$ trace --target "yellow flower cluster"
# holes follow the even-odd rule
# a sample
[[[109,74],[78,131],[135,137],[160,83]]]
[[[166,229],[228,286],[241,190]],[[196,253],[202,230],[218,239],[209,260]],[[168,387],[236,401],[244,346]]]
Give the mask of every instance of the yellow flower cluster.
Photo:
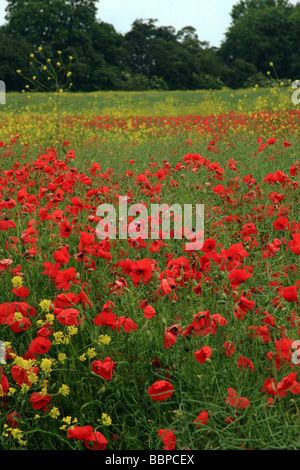
[[[14,276],[11,281],[13,285],[14,289],[16,287],[21,287],[23,284],[23,280],[21,276]]]
[[[41,308],[43,312],[49,312],[51,304],[51,301],[46,299],[43,299],[39,304],[39,305]]]
[[[106,334],[107,335],[100,335],[98,339],[96,340],[97,344],[102,345],[100,344],[109,345],[111,341],[111,337],[110,336]]]
[[[6,437],[12,436],[13,438],[17,440],[20,445],[25,446],[27,443],[28,442],[23,439],[23,432],[18,428],[17,427],[15,428],[8,427],[8,425],[6,424],[4,424],[3,429],[4,429],[3,436]]]
[[[59,394],[65,396],[69,395],[70,391],[69,387],[66,385],[64,384],[59,388],[58,393]]]
[[[103,425],[106,426],[110,426],[112,423],[112,421],[109,415],[105,413],[102,413],[102,417],[101,420]]]

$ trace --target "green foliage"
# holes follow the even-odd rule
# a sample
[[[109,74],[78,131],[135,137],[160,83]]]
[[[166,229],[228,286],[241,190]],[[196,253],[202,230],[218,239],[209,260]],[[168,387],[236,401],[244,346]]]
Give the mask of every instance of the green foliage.
[[[223,61],[224,69],[223,77],[226,85],[235,88],[243,86],[243,83],[248,84],[248,78],[259,73],[266,74],[269,62],[275,63],[279,78],[291,78],[300,73],[299,50],[300,12],[299,4],[295,7],[286,0],[242,0],[234,6],[231,13],[232,23],[225,35],[225,39],[218,52]]]
[[[16,74],[17,69],[25,70],[27,57],[41,46],[47,55],[54,56],[60,49],[64,56],[73,55],[72,72],[75,77],[73,91],[119,90],[174,90],[221,89],[224,85],[233,89],[248,86],[255,81],[262,86],[269,82],[266,75],[269,62],[275,63],[279,79],[297,79],[300,75],[300,2],[295,7],[287,0],[240,0],[233,7],[231,13],[231,23],[220,48],[211,47],[208,42],[201,40],[193,26],[185,26],[177,32],[173,26],[158,26],[156,19],[136,19],[128,32],[124,35],[116,31],[113,25],[97,19],[97,0],[50,0],[46,2],[39,0],[8,0],[6,11],[6,25],[0,28],[1,49],[0,54],[0,78],[6,82],[8,91],[18,91],[25,85]]]

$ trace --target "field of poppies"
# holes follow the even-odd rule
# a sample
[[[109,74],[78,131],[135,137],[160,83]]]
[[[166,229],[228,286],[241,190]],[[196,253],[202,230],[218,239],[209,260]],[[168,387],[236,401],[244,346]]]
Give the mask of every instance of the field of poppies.
[[[0,345],[2,349],[0,372],[0,449],[5,450],[23,449],[32,450],[265,450],[300,449],[300,373],[297,349],[300,344],[300,108],[292,104],[290,89],[279,92],[254,90],[219,93],[152,93],[71,95],[69,103],[62,101],[60,113],[52,110],[48,95],[11,95],[0,109]],[[170,240],[164,236],[162,212],[144,219],[129,215],[122,221],[124,229],[147,227],[148,237],[100,239],[95,229],[100,225],[109,230],[109,223],[96,212],[101,203],[117,207],[125,199],[131,204],[144,204],[150,209],[153,204],[204,204],[204,245],[199,249],[187,250],[185,237],[176,238],[173,223]],[[159,225],[159,239],[152,240],[150,234],[152,225]]]

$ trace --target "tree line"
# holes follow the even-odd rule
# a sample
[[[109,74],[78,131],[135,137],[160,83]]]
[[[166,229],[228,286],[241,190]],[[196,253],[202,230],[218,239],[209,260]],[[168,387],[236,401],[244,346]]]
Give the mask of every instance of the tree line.
[[[199,38],[194,26],[187,26],[177,31],[173,26],[158,26],[155,19],[136,19],[127,34],[118,33],[113,25],[97,19],[96,0],[9,0],[6,9],[5,24],[0,27],[0,79],[5,82],[8,91],[19,91],[24,88],[24,79],[15,72],[19,69],[27,76],[32,75],[29,57],[41,47],[47,56],[54,57],[59,49],[62,58],[72,57],[73,91],[115,90],[171,90],[220,89],[224,86],[236,88],[258,85],[268,85],[269,63],[273,61],[278,79],[300,79],[300,1],[295,6],[287,0],[240,0],[231,9],[231,23],[224,35],[224,39],[218,48],[210,46],[208,42]]]

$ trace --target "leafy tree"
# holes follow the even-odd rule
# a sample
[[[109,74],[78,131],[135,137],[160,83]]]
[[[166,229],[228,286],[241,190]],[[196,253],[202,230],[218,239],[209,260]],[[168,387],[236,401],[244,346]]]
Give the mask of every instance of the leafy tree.
[[[145,76],[149,79],[155,76],[160,77],[167,85],[169,89],[193,89],[199,87],[200,83],[202,87],[209,82],[206,88],[211,88],[213,75],[218,77],[221,72],[221,62],[214,49],[210,48],[208,43],[199,41],[196,31],[193,27],[189,26],[182,29],[177,33],[173,27],[169,26],[157,27],[155,19],[137,20],[133,23],[131,31],[124,35],[128,45],[129,57],[128,65],[134,73]],[[207,76],[207,81],[203,76]]]
[[[279,77],[289,77],[291,71],[290,66],[290,55],[293,50],[293,42],[291,34],[291,20],[294,10],[294,6],[287,0],[242,0],[233,7],[231,13],[232,21],[231,25],[225,35],[225,40],[222,44],[218,53],[223,60],[224,68],[223,77],[226,82],[230,87],[233,80],[233,75],[237,74],[236,80],[239,84],[243,83],[246,69],[251,73],[251,68],[248,64],[253,64],[252,70],[253,74],[259,72],[266,73],[269,67],[269,62],[274,62]],[[294,18],[294,31],[296,36],[296,28],[299,24],[295,16]],[[242,60],[245,67],[239,68],[243,64],[237,60]]]
[[[289,56],[290,70],[290,77],[293,81],[300,78],[300,3],[297,3],[294,8],[289,17],[289,32],[291,43],[291,52]]]
[[[24,37],[17,35],[12,36],[7,33],[7,28],[3,25],[0,29],[0,42],[1,46],[0,51],[0,79],[5,82],[7,91],[19,91],[24,88],[24,79],[18,75],[16,71],[20,69],[26,73],[24,74],[30,74],[30,70],[28,61],[29,55],[31,51],[31,47]]]
[[[6,14],[5,18],[8,23],[8,32],[26,37],[28,41],[36,47],[51,43],[55,49],[64,47],[80,43],[83,37],[87,37],[89,32],[96,20],[96,0],[48,0],[47,2],[39,0],[8,0],[6,10]]]

